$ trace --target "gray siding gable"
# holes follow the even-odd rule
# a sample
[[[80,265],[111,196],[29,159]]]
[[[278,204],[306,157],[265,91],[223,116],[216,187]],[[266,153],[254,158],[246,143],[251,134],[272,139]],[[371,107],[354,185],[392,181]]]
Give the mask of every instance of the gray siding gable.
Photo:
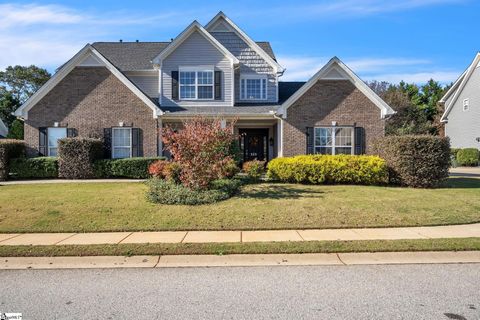
[[[476,137],[480,137],[480,67],[477,66],[466,83],[462,90],[459,94],[447,117],[448,121],[446,124],[446,135],[450,138],[452,147],[457,148],[462,148],[471,147],[480,148],[480,143],[476,141]],[[463,103],[464,99],[469,99],[469,111],[463,111]],[[451,102],[452,97],[449,97],[446,102],[447,103]]]
[[[267,93],[268,99],[265,101],[274,102],[278,101],[277,92],[277,88],[278,84],[277,79],[272,67],[252,48],[234,32],[209,32],[240,61],[240,68],[235,73],[235,100],[240,102],[240,74],[264,74],[268,76],[268,84]]]
[[[163,106],[233,106],[232,95],[233,67],[230,60],[204,37],[199,31],[195,31],[169,55],[163,60],[161,70],[161,87],[162,85],[160,104]],[[187,67],[189,66],[193,67],[202,66],[214,66],[214,71],[222,71],[222,100],[196,100],[190,101],[186,100],[174,101],[172,98],[172,85],[171,71],[178,71],[179,67]]]

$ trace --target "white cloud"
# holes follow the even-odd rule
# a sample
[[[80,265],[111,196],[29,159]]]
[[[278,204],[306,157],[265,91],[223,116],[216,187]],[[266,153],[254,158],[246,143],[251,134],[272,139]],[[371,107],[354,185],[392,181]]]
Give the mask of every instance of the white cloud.
[[[387,81],[393,83],[397,83],[403,80],[407,82],[423,83],[432,78],[443,83],[447,83],[455,80],[460,73],[457,71],[446,71],[442,70],[431,72],[426,72],[423,70],[434,68],[431,61],[424,59],[405,58],[401,57],[393,58],[352,58],[343,60],[347,65],[364,80],[372,80]],[[311,57],[279,56],[278,60],[281,65],[287,69],[282,79],[284,81],[306,81],[327,63],[329,59],[324,57]]]
[[[69,24],[78,23],[82,21],[84,17],[83,16],[63,7],[54,5],[36,5],[30,4],[24,5],[4,4],[0,4],[0,28],[5,28],[31,25],[40,23],[57,24]]]

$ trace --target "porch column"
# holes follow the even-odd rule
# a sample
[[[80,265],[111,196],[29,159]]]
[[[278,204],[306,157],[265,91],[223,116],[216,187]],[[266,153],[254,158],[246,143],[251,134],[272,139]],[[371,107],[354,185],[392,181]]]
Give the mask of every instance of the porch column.
[[[157,134],[158,144],[157,155],[159,156],[163,156],[163,144],[162,140],[163,128],[162,118],[158,118],[157,123]]]
[[[279,157],[283,157],[283,119],[279,118],[277,118],[277,138],[276,136],[277,142],[277,156]]]

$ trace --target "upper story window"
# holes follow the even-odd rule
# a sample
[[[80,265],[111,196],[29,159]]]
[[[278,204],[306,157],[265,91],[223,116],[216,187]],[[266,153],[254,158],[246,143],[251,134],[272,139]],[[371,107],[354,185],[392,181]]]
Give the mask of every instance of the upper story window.
[[[48,156],[55,157],[58,155],[58,140],[67,137],[67,128],[63,127],[52,127],[47,129],[48,152]]]
[[[197,68],[180,68],[179,73],[179,96],[181,100],[212,100],[214,97],[214,71],[204,68],[199,69]]]
[[[354,131],[353,127],[316,127],[314,130],[314,152],[318,154],[353,154]]]
[[[468,111],[469,109],[469,99],[464,99],[463,102],[463,111]]]
[[[242,75],[240,79],[240,100],[267,100],[267,75]]]

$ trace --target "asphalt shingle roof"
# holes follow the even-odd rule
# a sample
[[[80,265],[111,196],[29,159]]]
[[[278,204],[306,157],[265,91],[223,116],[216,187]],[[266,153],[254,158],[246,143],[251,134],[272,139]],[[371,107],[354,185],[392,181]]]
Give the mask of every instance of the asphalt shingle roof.
[[[169,42],[96,42],[91,45],[114,65],[122,71],[148,70],[153,68],[151,61],[171,43]],[[268,42],[257,42],[258,45],[270,56],[274,59],[276,59],[272,49]]]

